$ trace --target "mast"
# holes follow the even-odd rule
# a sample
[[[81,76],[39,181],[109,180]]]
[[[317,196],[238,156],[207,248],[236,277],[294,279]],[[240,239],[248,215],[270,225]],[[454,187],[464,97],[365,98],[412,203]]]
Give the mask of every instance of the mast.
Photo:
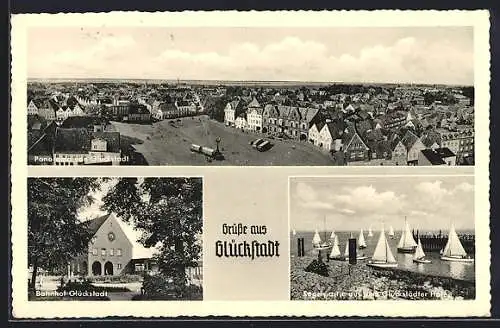
[[[324,217],[324,238],[325,242],[327,241],[327,237],[326,224],[326,214]]]
[[[401,248],[409,247],[413,247],[417,246],[415,240],[414,240],[407,221],[406,216],[405,217],[405,224],[401,238],[398,244],[398,247]]]

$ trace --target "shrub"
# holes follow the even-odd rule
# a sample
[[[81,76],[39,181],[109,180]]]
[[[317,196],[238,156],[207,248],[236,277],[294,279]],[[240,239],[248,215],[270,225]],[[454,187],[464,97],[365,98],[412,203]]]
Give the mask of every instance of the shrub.
[[[158,275],[145,276],[143,284],[144,295],[138,295],[132,299],[138,300],[138,299],[161,300],[180,300],[184,299],[191,300],[202,300],[202,287],[193,285],[180,286],[175,284],[171,278],[162,274],[156,274]]]
[[[327,277],[329,276],[328,269],[328,268],[325,263],[318,259],[314,259],[305,269],[306,270],[304,271],[313,273]]]

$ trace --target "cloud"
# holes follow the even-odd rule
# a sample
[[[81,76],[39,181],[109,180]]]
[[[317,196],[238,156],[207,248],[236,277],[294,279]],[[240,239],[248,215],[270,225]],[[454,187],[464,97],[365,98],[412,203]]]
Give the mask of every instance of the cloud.
[[[208,47],[204,50],[190,51],[170,46],[159,52],[149,53],[147,44],[142,40],[124,36],[109,36],[99,40],[95,45],[79,51],[69,50],[52,54],[49,58],[36,59],[32,69],[38,73],[44,71],[54,75],[91,74],[97,70],[100,75],[109,77],[162,78],[248,80],[290,80],[313,81],[376,82],[408,82],[470,84],[473,82],[473,55],[471,51],[462,50],[445,40],[431,42],[411,37],[402,38],[389,45],[376,44],[368,45],[359,50],[332,55],[336,49],[329,48],[328,43],[303,39],[293,36],[285,37],[278,41],[260,44],[249,42],[235,42],[224,47]]]
[[[454,188],[454,192],[470,192],[474,191],[474,186],[471,184],[467,182],[463,182],[459,184]]]
[[[355,214],[356,212],[350,209],[344,208],[342,209],[341,209],[338,211],[344,214],[351,215],[351,214]]]
[[[305,183],[298,183],[295,189],[295,194],[301,206],[305,208],[321,210],[329,210],[333,209],[333,204],[319,200],[318,193],[309,185]]]
[[[367,186],[360,186],[353,188],[345,188],[345,194],[335,194],[331,196],[332,200],[340,207],[344,208],[348,207],[350,211],[365,213],[376,212],[377,214],[390,213],[396,213],[400,212],[404,204],[404,195],[397,196],[393,191],[384,191],[380,192],[376,190],[376,188],[371,185]]]
[[[470,83],[473,69],[472,54],[455,49],[452,45],[445,43],[426,43],[411,37],[401,39],[389,46],[377,45],[364,47],[359,53],[347,53],[337,56],[330,56],[327,45],[314,41],[302,40],[296,37],[286,37],[280,41],[262,46],[247,42],[232,45],[227,54],[212,52],[189,53],[176,50],[166,50],[155,60],[161,68],[170,67],[175,64],[179,67],[186,68],[190,78],[207,78],[265,80],[303,80],[361,82],[385,82]]]
[[[423,195],[421,196],[435,201],[436,202],[440,202],[444,196],[451,194],[449,193],[451,192],[441,186],[442,185],[442,181],[437,180],[433,182],[422,182],[416,185],[415,188],[418,191]]]

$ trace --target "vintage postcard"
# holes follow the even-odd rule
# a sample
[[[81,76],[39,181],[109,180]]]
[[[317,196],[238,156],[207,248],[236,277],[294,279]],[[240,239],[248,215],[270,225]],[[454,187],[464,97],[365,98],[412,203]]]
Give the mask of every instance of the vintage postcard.
[[[12,286],[13,317],[20,318],[68,318],[214,316],[376,316],[409,317],[489,316],[490,308],[489,166],[489,13],[485,11],[338,11],[214,12],[124,12],[69,14],[29,14],[12,16]]]

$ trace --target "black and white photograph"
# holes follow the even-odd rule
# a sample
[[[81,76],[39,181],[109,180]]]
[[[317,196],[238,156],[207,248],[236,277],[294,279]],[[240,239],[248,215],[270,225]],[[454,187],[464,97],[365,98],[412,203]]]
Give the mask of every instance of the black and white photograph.
[[[474,176],[397,176],[370,176],[366,177],[294,177],[290,179],[291,300],[466,300],[475,299],[475,239]]]
[[[28,301],[165,300],[202,300],[203,265],[202,260],[202,179],[178,177],[166,178],[28,178]]]
[[[32,27],[27,32],[27,147],[28,165],[116,165],[343,166],[347,165],[394,166],[474,165],[474,43],[472,26],[339,27],[105,27],[70,26],[66,27]]]

